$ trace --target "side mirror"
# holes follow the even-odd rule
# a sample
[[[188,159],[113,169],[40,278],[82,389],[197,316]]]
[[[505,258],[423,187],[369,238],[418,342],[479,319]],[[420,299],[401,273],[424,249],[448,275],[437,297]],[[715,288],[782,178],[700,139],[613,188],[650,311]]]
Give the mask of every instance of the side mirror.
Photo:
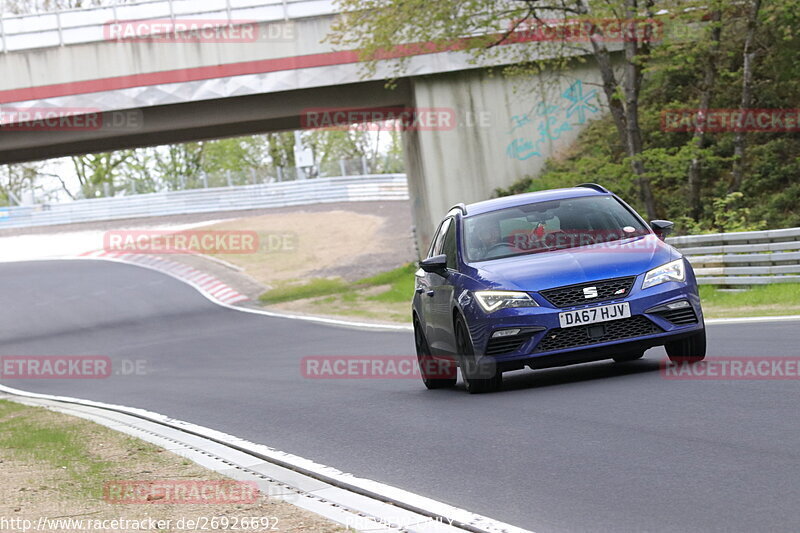
[[[443,254],[435,256],[420,261],[419,267],[426,272],[431,273],[435,273],[441,275],[445,275],[447,268],[447,256]]]
[[[673,231],[674,227],[674,223],[670,221],[662,220],[654,220],[649,223],[652,229],[661,240],[665,239]]]

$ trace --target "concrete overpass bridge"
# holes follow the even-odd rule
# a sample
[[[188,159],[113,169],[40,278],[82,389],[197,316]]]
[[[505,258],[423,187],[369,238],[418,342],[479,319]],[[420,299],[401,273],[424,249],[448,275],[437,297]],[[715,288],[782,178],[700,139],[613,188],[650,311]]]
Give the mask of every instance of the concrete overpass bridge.
[[[336,14],[332,0],[157,0],[106,7],[2,18],[0,26],[0,111],[4,124],[0,131],[0,163],[12,163],[84,153],[303,128],[309,110],[396,107],[443,110],[448,120],[403,132],[407,170],[420,242],[427,243],[435,223],[452,203],[476,201],[524,176],[538,174],[546,158],[573,142],[582,126],[600,111],[595,71],[590,65],[579,65],[554,82],[543,77],[513,80],[488,75],[485,67],[503,65],[503,53],[491,64],[475,65],[465,52],[422,53],[409,58],[395,89],[387,89],[383,80],[391,74],[392,61],[382,63],[375,74],[365,77],[355,50],[336,50],[324,41]],[[101,118],[87,126],[68,121],[66,127],[24,127],[33,116],[44,111]],[[200,30],[193,32],[175,32],[176,28]]]

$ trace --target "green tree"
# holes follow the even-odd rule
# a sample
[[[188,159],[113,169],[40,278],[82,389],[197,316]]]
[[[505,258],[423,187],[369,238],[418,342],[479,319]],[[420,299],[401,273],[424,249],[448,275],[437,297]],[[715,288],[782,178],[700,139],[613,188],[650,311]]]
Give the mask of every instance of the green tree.
[[[5,165],[0,166],[0,201],[4,205],[16,205],[21,201],[26,191],[34,191],[39,188],[37,184],[40,175],[41,165],[36,163],[27,163],[23,164]]]
[[[622,150],[633,173],[640,201],[651,218],[656,216],[656,204],[642,154],[644,142],[640,118],[640,98],[645,71],[651,58],[652,46],[657,37],[655,20],[657,11],[681,12],[703,3],[684,0],[527,0],[512,2],[499,2],[495,0],[439,0],[435,2],[424,0],[338,0],[339,5],[344,14],[334,23],[330,41],[337,46],[359,49],[366,75],[374,74],[380,61],[394,58],[394,76],[401,76],[409,53],[463,49],[470,53],[476,63],[502,55],[512,66],[504,70],[509,74],[534,73],[547,69],[561,70],[591,56],[602,80],[602,88]],[[565,27],[580,24],[588,36],[588,44],[581,46],[564,32],[561,39],[515,47],[504,47],[500,45],[519,42],[525,31],[551,23],[555,20]],[[600,20],[612,20],[627,30],[622,49],[618,55],[610,48]],[[622,68],[614,67],[617,55]]]
[[[108,152],[71,157],[74,170],[80,185],[80,194],[85,198],[91,198],[115,195],[117,187],[121,185],[122,174],[120,169],[133,158],[133,150],[122,150],[124,151]]]
[[[203,167],[204,143],[200,142],[191,142],[182,144],[168,145],[157,147],[152,150],[153,168],[163,186],[167,190],[178,190],[202,187]]]

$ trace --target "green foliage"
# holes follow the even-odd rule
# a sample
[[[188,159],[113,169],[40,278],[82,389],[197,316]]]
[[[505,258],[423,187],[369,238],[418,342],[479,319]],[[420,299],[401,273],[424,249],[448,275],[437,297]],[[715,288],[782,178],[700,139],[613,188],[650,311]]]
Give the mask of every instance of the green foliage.
[[[36,200],[47,202],[59,196],[58,191],[45,190],[42,184],[43,178],[55,178],[60,182],[62,191],[72,198],[91,198],[257,183],[275,179],[294,179],[294,151],[297,140],[294,132],[275,132],[266,134],[81,155],[68,158],[80,186],[77,191],[71,190],[63,176],[46,172],[47,162],[17,164],[0,166],[0,205],[15,205],[33,192]],[[366,160],[368,171],[372,173],[403,173],[404,167],[400,133],[393,131],[372,132],[352,130],[320,130],[303,132],[299,137],[302,144],[312,149],[320,174],[336,176],[341,172],[340,159],[358,165],[345,168],[345,172],[361,173],[361,158]]]
[[[754,223],[751,222],[750,208],[742,206],[742,200],[744,196],[741,192],[735,192],[722,197],[713,199],[714,228],[720,232],[752,231],[763,230],[766,226],[766,221],[761,221]]]
[[[363,279],[358,282],[359,285],[372,286],[389,285],[389,289],[376,295],[370,296],[369,299],[382,302],[402,302],[409,301],[413,292],[415,284],[415,274],[417,267],[413,262],[399,268],[368,278]]]
[[[0,167],[0,202],[3,205],[14,205],[23,195],[24,191],[37,190],[36,180],[40,173],[41,169],[39,164],[33,163],[34,164],[16,165],[9,165],[4,167]]]
[[[45,410],[38,408],[22,408],[6,401],[0,401],[0,447],[6,449],[23,460],[33,460],[46,462],[65,471],[81,491],[98,499],[102,493],[102,482],[111,463],[100,459],[93,454],[86,440],[87,434],[81,431],[81,425],[53,426],[44,425],[37,415]]]
[[[747,150],[744,160],[745,178],[739,190],[733,190],[731,173],[734,161],[734,132],[706,132],[699,146],[693,132],[671,132],[662,130],[661,120],[664,110],[698,108],[704,88],[705,67],[712,61],[717,71],[715,84],[710,88],[710,109],[738,109],[741,98],[745,3],[715,2],[707,2],[707,7],[721,10],[721,21],[717,23],[699,20],[710,10],[691,11],[674,20],[672,25],[687,24],[697,38],[669,39],[656,48],[647,67],[641,102],[640,115],[644,144],[642,158],[654,191],[658,216],[676,221],[678,233],[724,232],[800,226],[800,133],[764,132],[747,134]],[[642,211],[624,154],[613,144],[618,140],[610,116],[597,121],[584,130],[566,158],[548,161],[539,178],[524,177],[511,187],[495,193],[507,194],[553,187],[563,187],[586,181],[596,181],[615,191]],[[752,108],[795,108],[800,96],[800,64],[797,60],[800,36],[795,30],[800,21],[800,12],[786,0],[764,1],[759,20]],[[689,168],[693,160],[698,160],[700,170],[699,215],[693,219],[688,181]],[[715,51],[709,36],[716,26],[721,30],[719,50]]]
[[[800,163],[800,137],[796,135],[777,137],[751,147],[749,156],[751,161],[749,179],[745,181],[743,188],[745,195],[743,201],[750,209],[753,219],[765,220],[768,228],[793,227],[800,227]]]
[[[756,286],[743,291],[721,291],[717,287],[704,285],[700,286],[700,294],[703,305],[723,308],[751,307],[760,306],[789,306],[800,307],[800,283],[782,283]]]
[[[345,299],[353,299],[358,291],[389,285],[388,289],[366,297],[370,300],[388,303],[409,301],[412,295],[415,281],[414,274],[417,268],[415,264],[409,263],[398,268],[359,280],[354,283],[347,283],[340,279],[316,278],[301,284],[284,285],[270,290],[261,295],[259,299],[262,303],[271,304],[303,299],[338,295]]]
[[[628,108],[636,92],[623,91],[623,78],[635,67],[642,67],[645,76],[637,112],[644,147],[637,155],[644,165],[644,176],[636,176],[622,144],[626,141],[610,118],[599,120],[586,129],[570,155],[549,161],[540,177],[523,176],[513,186],[495,191],[498,195],[569,186],[586,181],[598,181],[630,201],[640,211],[675,220],[680,232],[704,232],[800,225],[799,133],[751,133],[746,136],[743,183],[733,179],[734,133],[663,131],[661,122],[665,109],[697,109],[707,98],[711,109],[737,109],[742,99],[743,50],[752,0],[733,2],[722,0],[664,0],[652,4],[618,0],[497,2],[493,0],[338,0],[344,15],[335,23],[329,41],[339,47],[360,50],[366,73],[374,73],[379,60],[396,56],[394,75],[401,74],[408,52],[419,52],[419,43],[432,43],[426,51],[462,48],[478,63],[503,53],[509,65],[504,74],[521,75],[565,68],[586,57],[576,57],[577,45],[563,41],[538,42],[516,47],[497,46],[513,38],[513,31],[541,24],[540,19],[581,20],[590,25],[593,19],[625,19],[654,16],[665,36],[651,49],[643,41],[637,42],[635,57],[620,57],[613,94],[606,96]],[[800,98],[800,62],[796,61],[800,44],[800,13],[794,0],[763,0],[756,20],[754,78],[752,108],[795,108]],[[649,210],[640,203],[641,183],[650,181],[656,201]],[[689,186],[689,168],[697,168],[699,191]]]
[[[263,303],[268,304],[272,304],[301,299],[318,297],[341,293],[348,290],[348,286],[343,280],[339,279],[315,278],[303,284],[295,284],[278,287],[270,290],[262,294],[258,299]]]

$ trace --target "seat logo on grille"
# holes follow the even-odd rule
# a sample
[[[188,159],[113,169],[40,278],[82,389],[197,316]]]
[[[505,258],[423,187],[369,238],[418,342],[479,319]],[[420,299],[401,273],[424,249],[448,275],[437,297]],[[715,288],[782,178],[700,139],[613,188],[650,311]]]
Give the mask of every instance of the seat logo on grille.
[[[597,298],[599,294],[598,291],[597,287],[587,287],[583,289],[584,298],[587,299]]]

